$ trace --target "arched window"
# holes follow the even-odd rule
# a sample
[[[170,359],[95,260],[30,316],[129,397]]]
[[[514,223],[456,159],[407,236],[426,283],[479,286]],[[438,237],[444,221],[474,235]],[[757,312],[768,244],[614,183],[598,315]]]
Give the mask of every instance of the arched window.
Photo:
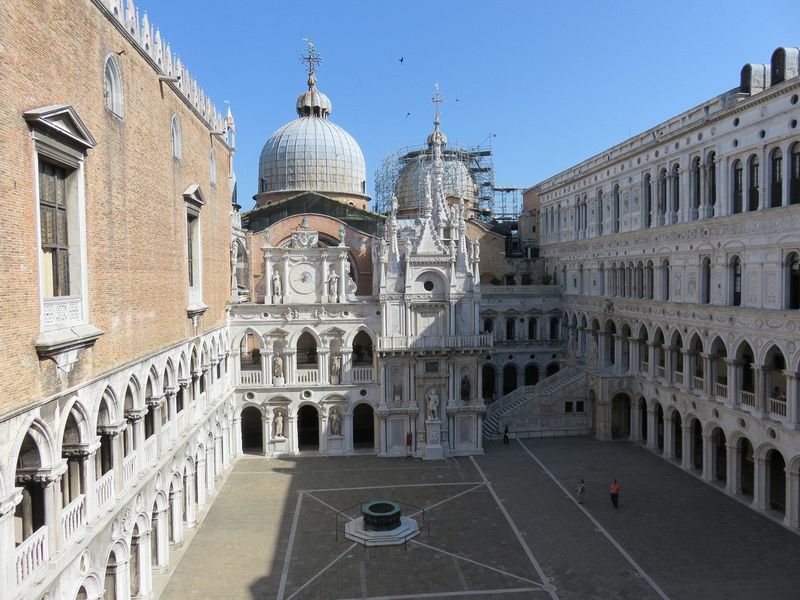
[[[800,255],[796,252],[791,252],[787,258],[786,263],[786,278],[787,302],[786,307],[789,309],[800,309]]]
[[[643,217],[644,227],[649,229],[652,225],[651,219],[652,201],[652,196],[651,175],[647,172],[644,176],[643,185],[643,207],[644,213]]]
[[[780,148],[775,148],[770,155],[770,187],[769,191],[770,197],[770,207],[778,207],[782,205],[782,154]]]
[[[217,180],[217,173],[215,152],[213,148],[210,150],[209,157],[210,181],[211,184],[216,184]]]
[[[742,298],[742,266],[740,257],[735,256],[731,259],[730,266],[730,301],[732,306],[741,306]]]
[[[677,222],[678,216],[680,213],[680,169],[678,164],[675,164],[672,168],[671,174],[672,176],[672,196],[671,200],[672,206],[671,213],[672,213],[670,217],[673,222]]]
[[[178,159],[182,158],[182,151],[181,128],[177,116],[173,116],[171,124],[171,130],[172,152],[173,158]]]
[[[716,162],[715,164],[716,157],[714,152],[710,152],[706,159],[706,160],[708,195],[708,204],[712,206],[716,205]]]
[[[104,73],[104,86],[103,90],[106,109],[120,118],[124,116],[123,89],[121,70],[115,57],[110,56],[105,60]]]
[[[658,188],[658,214],[662,216],[666,215],[667,195],[667,173],[666,169],[662,169],[659,175]]]
[[[709,257],[704,257],[701,263],[700,276],[700,301],[704,304],[710,304],[711,278],[711,262]]]
[[[736,160],[733,165],[732,176],[732,214],[741,213],[743,206],[743,168],[740,160]]]
[[[756,155],[752,155],[748,162],[748,173],[749,183],[748,192],[747,211],[754,211],[758,210],[759,204],[759,161]]]
[[[691,174],[692,197],[691,202],[690,219],[694,220],[698,217],[698,212],[701,202],[701,180],[700,157],[696,157],[692,163]]]
[[[533,340],[537,339],[537,332],[538,322],[536,318],[531,317],[528,321],[528,339]]]
[[[613,213],[612,217],[613,221],[613,230],[615,233],[620,231],[620,192],[619,185],[615,185],[613,192]]]
[[[515,318],[507,318],[506,323],[506,340],[515,340]]]
[[[493,319],[489,318],[485,318],[487,319],[484,319],[484,332],[489,333],[493,333]]]
[[[800,203],[800,142],[796,142],[791,146],[790,153],[790,166],[789,175],[790,179],[789,186],[789,204],[796,204]]]
[[[661,301],[668,301],[670,298],[670,264],[668,259],[663,259],[661,266]]]

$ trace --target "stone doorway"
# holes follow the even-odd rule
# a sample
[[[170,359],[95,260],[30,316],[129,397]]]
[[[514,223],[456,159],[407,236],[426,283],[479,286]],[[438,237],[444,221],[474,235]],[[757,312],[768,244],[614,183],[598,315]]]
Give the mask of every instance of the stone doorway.
[[[264,450],[263,439],[263,426],[262,413],[255,407],[251,406],[243,409],[241,415],[242,450],[246,453],[263,454]]]
[[[368,404],[362,403],[355,407],[353,414],[353,445],[354,449],[370,449],[374,447],[374,412],[372,407]]]
[[[319,450],[319,417],[317,409],[313,406],[309,405],[304,405],[299,409],[297,421],[298,439],[299,450]]]

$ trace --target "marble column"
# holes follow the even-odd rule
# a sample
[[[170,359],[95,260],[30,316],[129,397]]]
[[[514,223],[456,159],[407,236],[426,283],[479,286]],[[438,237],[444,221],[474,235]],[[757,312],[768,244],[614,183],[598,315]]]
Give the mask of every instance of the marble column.
[[[702,453],[703,459],[702,478],[707,481],[713,481],[716,475],[715,471],[716,459],[714,453],[713,436],[704,433],[702,437],[702,442],[703,446]]]

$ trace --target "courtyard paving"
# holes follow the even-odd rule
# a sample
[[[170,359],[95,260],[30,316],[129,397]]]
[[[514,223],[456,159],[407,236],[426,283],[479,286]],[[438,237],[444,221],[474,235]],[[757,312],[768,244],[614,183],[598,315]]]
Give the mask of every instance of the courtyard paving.
[[[239,460],[177,563],[161,597],[170,600],[205,598],[237,599],[317,600],[446,598],[519,600],[525,598],[601,599],[696,598],[800,598],[800,537],[637,445],[625,443],[602,443],[585,437],[488,443],[485,456],[434,462],[361,456],[335,458],[303,457],[270,460],[249,455]],[[357,516],[359,502],[385,498],[397,501],[425,527],[421,535],[404,546],[366,549],[345,539],[341,532],[346,519]],[[612,477],[622,484],[620,508],[614,511],[606,491]],[[587,482],[587,498],[582,507],[571,496],[578,476]]]

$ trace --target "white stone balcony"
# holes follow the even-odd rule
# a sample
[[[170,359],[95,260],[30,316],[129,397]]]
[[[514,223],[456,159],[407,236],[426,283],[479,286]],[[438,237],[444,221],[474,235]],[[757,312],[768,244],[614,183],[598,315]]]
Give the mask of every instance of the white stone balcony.
[[[684,381],[684,376],[683,372],[677,371],[674,374],[675,379],[675,383],[678,385],[683,385]]]
[[[755,407],[755,395],[753,392],[749,392],[741,389],[740,394],[740,403],[746,406]]]
[[[153,435],[146,439],[144,445],[144,449],[145,461],[148,466],[152,464],[157,460],[158,454],[157,437]]]
[[[374,368],[370,366],[371,367],[356,367],[354,366],[351,371],[352,375],[352,379],[353,383],[369,383],[374,381]]]
[[[42,565],[48,561],[48,538],[47,534],[48,530],[47,526],[42,526],[16,548],[16,572],[17,584],[21,584],[24,581]]]
[[[96,481],[96,495],[98,510],[103,508],[114,498],[114,471],[112,469]]]
[[[722,383],[716,382],[714,388],[714,393],[717,398],[723,401],[727,398],[728,393],[727,389],[727,385]]]
[[[174,437],[174,428],[175,426],[173,421],[169,421],[162,425],[161,434],[163,442],[163,447],[168,447],[171,443]]]
[[[781,399],[769,397],[770,413],[780,416],[785,417],[787,414],[787,403],[785,399]]]
[[[177,424],[176,427],[176,437],[180,435],[186,428],[187,420],[187,412],[185,408],[184,410],[178,413],[176,419]]]
[[[66,541],[85,524],[86,517],[85,514],[85,497],[82,493],[66,506],[62,509],[61,522],[63,539]]]
[[[702,391],[704,388],[704,382],[703,378],[698,376],[694,376],[693,381],[693,388],[696,390]]]
[[[662,379],[665,379],[666,375],[666,371],[664,366],[657,366],[657,376]]]
[[[259,370],[242,370],[239,374],[239,385],[260,385],[262,382],[262,372]]]
[[[134,451],[129,455],[123,458],[123,484],[127,485],[134,481],[138,472],[138,454]]]
[[[492,346],[492,334],[478,334],[474,335],[454,336],[403,336],[383,337],[379,338],[379,350],[385,351],[394,350],[434,350],[467,349]]]
[[[296,372],[296,382],[299,384],[317,384],[319,381],[319,369],[308,369],[298,368]]]

